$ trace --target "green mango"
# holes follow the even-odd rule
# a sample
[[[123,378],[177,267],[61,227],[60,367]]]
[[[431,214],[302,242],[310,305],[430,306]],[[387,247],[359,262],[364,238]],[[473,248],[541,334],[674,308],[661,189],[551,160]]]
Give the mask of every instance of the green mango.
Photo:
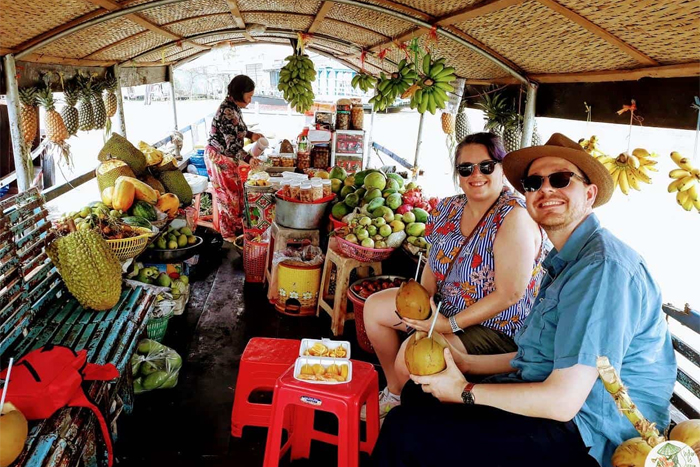
[[[366,191],[366,192],[363,198],[363,200],[368,202],[376,198],[380,198],[382,197],[382,193],[380,189],[376,188],[371,188]]]
[[[135,394],[139,394],[145,391],[142,384],[142,379],[143,378],[139,377],[135,379],[134,380],[134,392]]]
[[[346,185],[345,187],[344,185],[340,192],[340,198],[343,199],[347,197],[347,196],[355,191],[354,187]]]
[[[373,218],[382,217],[386,220],[387,217],[391,217],[393,221],[393,212],[389,207],[385,206],[380,206],[372,212],[372,216]]]
[[[339,202],[334,205],[331,212],[333,217],[337,220],[341,220],[344,216],[350,213],[353,210],[343,202]]]
[[[137,348],[137,352],[143,355],[150,354],[162,351],[166,349],[165,346],[154,340],[150,339],[142,339],[139,343]]]
[[[406,226],[405,230],[409,236],[419,237],[424,233],[425,229],[425,224],[420,222],[413,222],[415,223],[411,223]]]
[[[398,183],[400,189],[404,184],[404,179],[399,175],[395,173],[389,173],[388,175],[387,173],[387,178],[390,178],[394,180]]]
[[[373,213],[377,208],[385,206],[384,205],[386,200],[382,197],[378,197],[371,200],[367,206],[367,210],[371,213]]]
[[[355,186],[360,187],[364,184],[364,180],[367,173],[367,171],[358,171],[360,172],[356,172],[354,176],[354,180]]]
[[[160,370],[160,368],[152,361],[146,361],[141,364],[140,372],[141,371],[142,376],[147,376],[152,374]]]
[[[173,350],[168,353],[165,359],[166,363],[166,368],[171,372],[175,371],[181,368],[182,364],[182,359],[180,355]]]
[[[428,212],[420,208],[414,208],[411,212],[415,215],[416,221],[417,222],[424,223],[428,221],[428,216],[429,216]]]
[[[175,371],[159,386],[159,389],[166,389],[175,387],[178,381],[179,372]]]
[[[402,199],[401,194],[397,193],[393,193],[386,198],[386,206],[387,206],[393,210],[395,210],[399,208],[402,204]]]
[[[397,193],[400,188],[399,184],[396,180],[392,178],[388,178],[385,190],[392,190]]]
[[[178,247],[184,247],[188,244],[188,240],[187,236],[183,235],[180,235],[177,241]]]
[[[191,236],[193,235],[193,233],[189,227],[185,226],[180,229],[180,232],[182,235]]]
[[[367,191],[364,187],[359,187],[355,192],[358,196],[358,197],[361,201],[365,195]]]
[[[358,206],[360,201],[359,196],[355,193],[350,193],[345,197],[344,202],[348,207],[353,208]]]

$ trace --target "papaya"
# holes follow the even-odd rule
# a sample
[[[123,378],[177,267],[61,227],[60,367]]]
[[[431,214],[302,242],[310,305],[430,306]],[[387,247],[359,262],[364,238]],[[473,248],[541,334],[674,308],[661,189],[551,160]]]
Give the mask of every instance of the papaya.
[[[134,187],[135,191],[135,199],[145,201],[153,205],[157,203],[159,196],[158,192],[151,187],[147,184],[133,177],[123,176],[117,177],[117,184],[121,181],[128,181]]]
[[[135,196],[135,189],[132,184],[125,180],[119,180],[123,177],[117,180],[112,196],[112,207],[117,210],[126,211],[132,206]]]

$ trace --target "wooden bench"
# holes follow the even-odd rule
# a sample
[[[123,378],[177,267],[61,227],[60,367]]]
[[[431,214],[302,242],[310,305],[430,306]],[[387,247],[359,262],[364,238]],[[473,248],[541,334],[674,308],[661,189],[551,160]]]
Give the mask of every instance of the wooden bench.
[[[700,406],[700,383],[689,371],[700,371],[700,354],[697,349],[700,343],[700,312],[691,309],[688,305],[682,310],[667,304],[662,307],[667,314],[669,323],[673,320],[683,325],[675,334],[672,332],[673,345],[676,352],[685,358],[687,362],[680,360],[677,376],[677,382],[689,392],[685,394],[675,390],[671,400],[671,417],[673,422],[678,423],[687,419],[700,419],[700,414],[698,410]],[[694,342],[694,349],[688,342]]]
[[[41,195],[35,188],[0,202],[0,325],[0,366],[6,367],[11,356],[16,360],[32,350],[50,343],[67,346],[76,350],[87,349],[90,363],[114,363],[122,376],[115,382],[92,382],[86,389],[86,394],[96,402],[112,429],[113,439],[116,434],[116,419],[122,411],[131,412],[133,405],[133,389],[129,361],[137,341],[143,332],[155,299],[154,294],[139,287],[134,289],[125,287],[117,305],[111,310],[99,312],[83,309],[70,294],[43,249],[55,236],[47,219],[48,213]],[[45,420],[30,422],[30,433],[24,450],[13,466],[68,466],[80,463],[90,466],[106,463],[106,456],[97,421],[91,411],[81,408],[64,408]]]

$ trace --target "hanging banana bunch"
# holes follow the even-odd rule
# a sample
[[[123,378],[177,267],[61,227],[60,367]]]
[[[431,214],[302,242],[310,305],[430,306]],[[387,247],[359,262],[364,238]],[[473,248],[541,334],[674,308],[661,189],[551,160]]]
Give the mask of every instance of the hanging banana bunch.
[[[423,77],[416,83],[418,87],[413,95],[411,102],[411,108],[417,109],[419,113],[423,113],[427,110],[434,115],[437,109],[445,109],[446,103],[450,100],[446,92],[454,92],[454,87],[448,84],[456,79],[455,68],[446,66],[444,57],[434,61],[429,53],[423,57],[422,64],[422,69]]]
[[[700,181],[700,168],[693,167],[689,159],[684,157],[680,153],[673,151],[670,156],[679,168],[672,170],[669,174],[670,178],[674,179],[668,186],[669,193],[677,192],[676,199],[679,205],[688,212],[694,208],[700,212],[700,191],[699,187]]]
[[[605,166],[611,175],[615,184],[615,188],[619,188],[623,194],[628,195],[631,188],[640,191],[642,183],[652,184],[651,173],[659,171],[654,167],[658,162],[653,159],[659,156],[655,153],[649,153],[646,149],[640,148],[634,149],[631,154],[622,153],[615,158],[608,156],[600,149],[597,136],[592,136],[589,140],[583,139],[578,142],[583,149],[594,157]]]
[[[277,88],[284,93],[284,98],[298,113],[304,113],[312,107],[315,97],[311,84],[316,78],[316,72],[313,63],[306,54],[296,53],[285,58],[288,63],[280,70],[280,81]]]
[[[359,87],[363,92],[367,92],[375,86],[377,79],[371,75],[364,71],[362,71],[354,76],[351,82],[352,87],[356,89]]]
[[[418,77],[413,64],[408,62],[406,59],[402,59],[398,66],[397,71],[388,76],[382,72],[376,86],[376,94],[369,101],[374,107],[375,112],[384,110],[395,101],[397,97],[404,95],[415,83]]]

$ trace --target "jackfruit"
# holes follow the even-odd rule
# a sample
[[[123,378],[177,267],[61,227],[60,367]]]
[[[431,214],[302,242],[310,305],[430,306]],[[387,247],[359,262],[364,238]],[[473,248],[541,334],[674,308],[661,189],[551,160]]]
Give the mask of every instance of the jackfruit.
[[[150,186],[161,194],[167,193],[162,183],[156,178],[152,174],[147,174],[140,179],[145,183]]]
[[[161,163],[164,155],[163,152],[153,147],[142,141],[138,142],[138,149],[142,151],[146,158],[148,167],[149,166],[157,165]]]
[[[157,172],[171,171],[178,170],[178,163],[174,156],[166,153],[163,157],[162,161],[157,165],[152,166],[151,169],[152,171]]]
[[[183,174],[178,169],[173,171],[167,171],[159,174],[159,179],[163,184],[167,192],[175,194],[182,204],[186,206],[190,204],[193,197],[193,193]]]
[[[134,173],[127,163],[118,159],[112,159],[101,163],[96,170],[96,176],[100,193],[104,192],[105,188],[112,187],[114,186],[117,178],[120,176],[136,177]]]
[[[98,160],[105,162],[111,158],[115,158],[126,162],[136,175],[141,175],[145,172],[147,165],[147,160],[144,154],[125,138],[117,133],[113,133],[109,140],[105,144],[98,154]]]
[[[114,252],[100,234],[92,230],[80,230],[59,238],[46,247],[46,253],[57,268],[68,290],[84,308],[101,311],[110,309],[116,305],[120,298],[121,292],[121,265]]]

